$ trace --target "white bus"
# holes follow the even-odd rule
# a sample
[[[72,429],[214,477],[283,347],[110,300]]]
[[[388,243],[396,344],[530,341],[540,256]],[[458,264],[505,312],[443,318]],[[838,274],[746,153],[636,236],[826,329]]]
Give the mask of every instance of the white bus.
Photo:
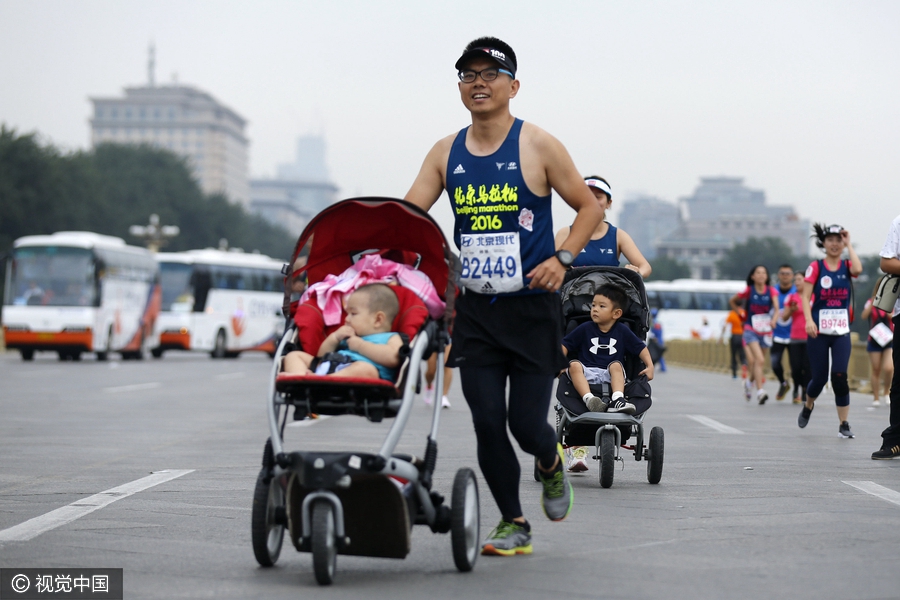
[[[284,287],[281,261],[259,254],[206,249],[172,253],[160,253],[155,256],[159,264],[162,293],[161,313],[157,323],[159,343],[151,352],[158,359],[167,349],[209,351],[214,358],[236,357],[240,352],[253,350],[264,351],[273,355],[284,324],[282,310]]]
[[[51,235],[26,236],[15,241],[7,264],[2,319],[6,348],[19,350],[24,361],[32,360],[36,351],[56,351],[61,359],[80,360],[82,352],[95,352],[99,360],[106,360],[110,352],[120,352],[123,358],[143,358],[146,350],[156,345],[154,327],[160,304],[159,271],[152,254],[144,248],[129,246],[120,238],[85,232],[58,232]]]
[[[746,286],[745,281],[731,280],[714,280],[679,279],[672,281],[652,281],[644,283],[651,309],[658,310],[655,321],[662,326],[664,340],[697,338],[705,317],[716,338],[721,332],[724,321],[730,311],[729,300],[734,294],[743,290]]]

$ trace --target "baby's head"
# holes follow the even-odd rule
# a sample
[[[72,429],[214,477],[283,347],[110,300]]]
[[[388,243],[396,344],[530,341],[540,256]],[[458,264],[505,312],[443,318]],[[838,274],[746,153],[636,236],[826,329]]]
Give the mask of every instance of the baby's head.
[[[396,294],[386,284],[369,284],[360,287],[349,296],[346,303],[346,309],[347,315],[345,323],[351,326],[358,336],[363,336],[391,331],[393,322],[399,311],[399,304]]]
[[[627,297],[621,289],[611,284],[605,284],[598,287],[595,292],[591,307],[591,318],[593,322],[603,325],[607,325],[615,323],[622,315],[627,302]]]

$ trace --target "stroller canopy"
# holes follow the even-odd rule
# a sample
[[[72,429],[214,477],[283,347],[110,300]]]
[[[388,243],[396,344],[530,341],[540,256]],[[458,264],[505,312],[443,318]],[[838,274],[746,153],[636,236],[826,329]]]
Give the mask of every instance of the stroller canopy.
[[[628,298],[628,306],[623,309],[623,319],[632,324],[635,334],[644,335],[650,330],[650,317],[649,304],[641,275],[635,271],[620,267],[597,266],[571,268],[566,274],[560,290],[564,317],[568,321],[573,318],[590,314],[590,304],[597,288],[605,284],[612,284],[623,290]]]
[[[330,274],[340,274],[355,263],[362,253],[378,252],[388,259],[413,266],[428,276],[438,293],[447,304],[447,314],[452,314],[456,291],[453,273],[458,262],[451,250],[439,226],[428,214],[410,203],[398,199],[372,197],[350,199],[339,202],[325,209],[312,219],[299,238],[291,258],[292,265],[300,254],[308,254],[306,269],[308,284],[317,283]]]

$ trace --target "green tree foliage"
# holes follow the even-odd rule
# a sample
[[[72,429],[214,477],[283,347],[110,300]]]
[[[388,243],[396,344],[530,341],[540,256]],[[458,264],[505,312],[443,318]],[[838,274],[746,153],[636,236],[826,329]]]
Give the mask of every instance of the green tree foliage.
[[[159,214],[161,224],[180,226],[181,233],[164,248],[172,251],[218,246],[220,239],[226,238],[231,246],[287,259],[295,241],[285,230],[271,225],[256,215],[250,215],[240,206],[229,203],[222,195],[204,196],[183,159],[167,151],[147,146],[104,144],[91,151],[64,155],[51,146],[42,146],[34,134],[19,135],[4,126],[0,128],[0,254],[8,253],[14,239],[25,235],[46,234],[62,230],[85,230],[121,237],[131,244],[141,244],[127,232],[131,225],[147,223],[151,213]]]
[[[725,252],[724,256],[717,263],[720,278],[744,280],[755,265],[765,265],[772,276],[781,264],[790,264],[796,270],[805,270],[811,259],[805,256],[800,257],[793,255],[791,249],[782,239],[773,237],[757,238],[750,237],[745,243],[737,244],[731,249]]]
[[[662,256],[658,256],[651,261],[652,271],[646,281],[669,281],[680,278],[690,278],[690,270],[688,266],[681,262],[672,258]]]

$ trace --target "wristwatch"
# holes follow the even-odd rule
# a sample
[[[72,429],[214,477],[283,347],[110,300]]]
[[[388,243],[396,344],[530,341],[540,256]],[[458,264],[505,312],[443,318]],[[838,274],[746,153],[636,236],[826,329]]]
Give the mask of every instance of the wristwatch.
[[[559,249],[555,254],[555,256],[563,266],[567,269],[571,268],[574,261],[574,257],[572,253],[564,249]]]

